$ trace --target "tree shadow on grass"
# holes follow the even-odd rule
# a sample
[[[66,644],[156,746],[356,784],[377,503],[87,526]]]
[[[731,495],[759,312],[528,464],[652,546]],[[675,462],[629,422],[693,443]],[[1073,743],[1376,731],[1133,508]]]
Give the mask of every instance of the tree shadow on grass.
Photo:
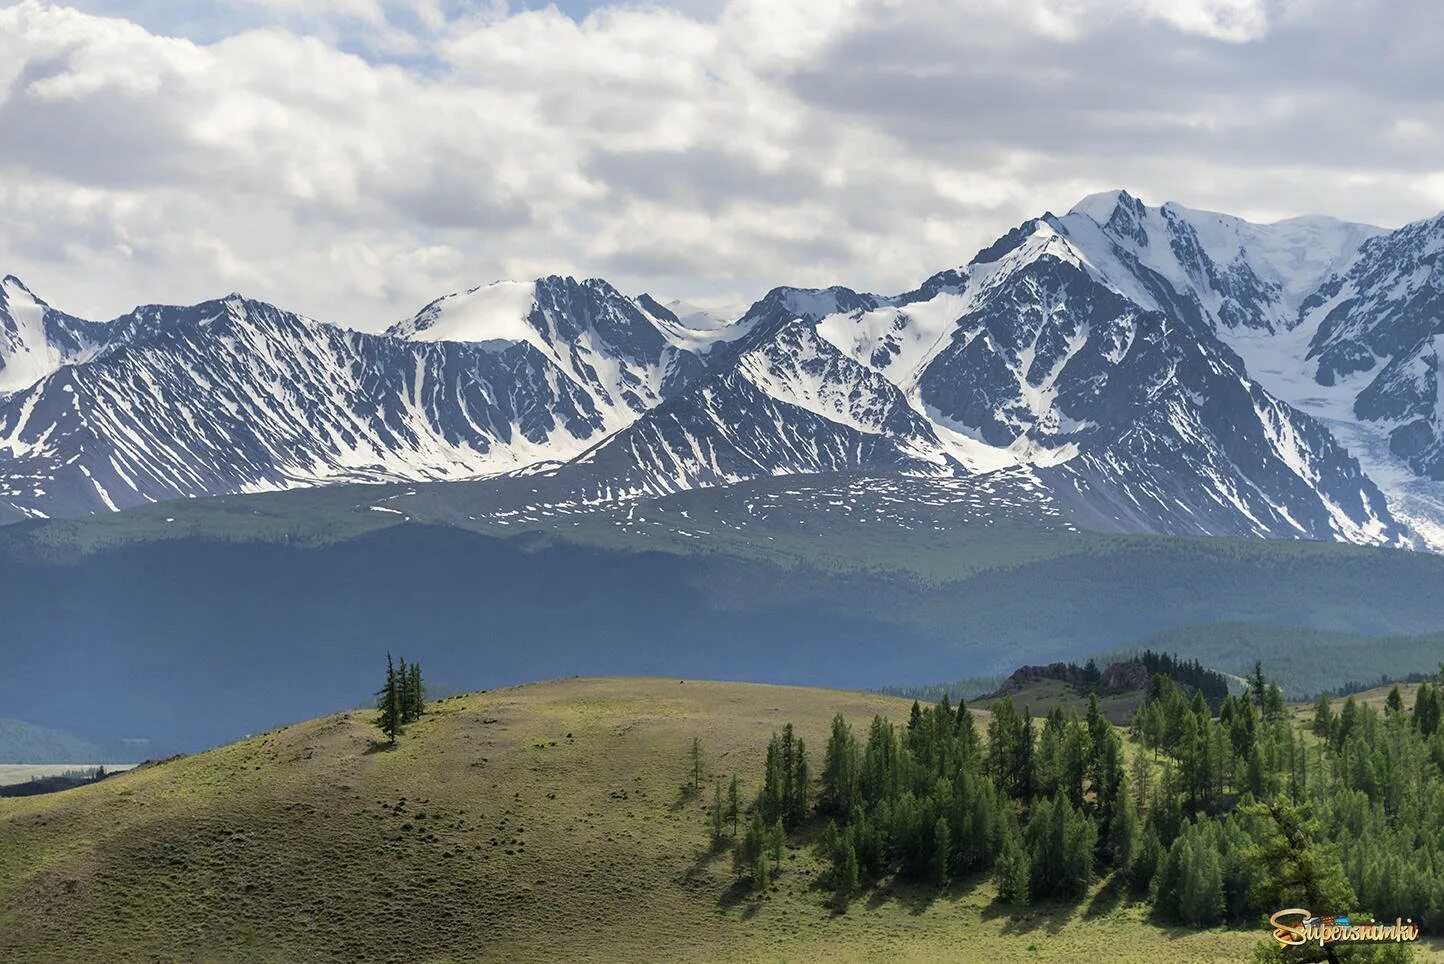
[[[1113,874],[1107,881],[1092,897],[1083,913],[1084,918],[1092,919],[1108,915],[1119,909],[1128,898],[1128,888],[1119,874]]]
[[[730,838],[725,836],[698,852],[696,857],[691,865],[679,875],[679,880],[685,884],[693,884],[698,883],[705,879],[707,871],[713,863],[730,852]]]
[[[1012,905],[996,900],[982,909],[980,916],[985,921],[1005,919],[1001,933],[1019,936],[1042,931],[1051,936],[1057,935],[1067,927],[1071,917],[1071,905],[1048,901],[1024,905]]]
[[[888,902],[903,907],[910,915],[921,915],[939,898],[947,895],[937,886],[892,878],[869,889],[866,907],[874,911]]]
[[[367,755],[382,752],[389,752],[393,751],[397,748],[398,744],[382,740],[371,739],[368,742],[367,748],[362,751],[363,755]]]
[[[750,882],[738,880],[733,882],[719,897],[717,905],[724,910],[730,910],[742,906],[741,916],[743,920],[748,920],[755,916],[761,906],[764,894],[755,890]]]

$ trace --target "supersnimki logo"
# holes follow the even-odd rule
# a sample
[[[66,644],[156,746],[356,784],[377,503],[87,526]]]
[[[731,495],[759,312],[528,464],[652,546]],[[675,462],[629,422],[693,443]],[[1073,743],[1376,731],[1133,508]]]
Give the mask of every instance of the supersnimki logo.
[[[1290,908],[1276,912],[1269,918],[1272,934],[1281,949],[1316,942],[1322,947],[1332,944],[1353,943],[1400,943],[1416,941],[1420,935],[1420,926],[1409,919],[1396,918],[1393,922],[1379,922],[1366,917],[1352,917],[1348,915],[1314,916],[1308,909]]]

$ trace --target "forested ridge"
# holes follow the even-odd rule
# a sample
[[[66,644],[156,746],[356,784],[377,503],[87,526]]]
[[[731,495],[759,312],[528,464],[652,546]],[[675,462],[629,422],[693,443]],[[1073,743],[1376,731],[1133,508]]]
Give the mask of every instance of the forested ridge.
[[[725,800],[720,782],[714,796],[713,841],[724,846],[731,831],[738,885],[763,894],[779,872],[785,842],[815,841],[829,868],[819,883],[842,913],[856,896],[891,880],[939,890],[991,878],[999,901],[1012,904],[1080,899],[1099,883],[1148,906],[1158,922],[1196,927],[1262,925],[1270,913],[1288,907],[1388,922],[1444,920],[1444,686],[1421,683],[1409,706],[1396,686],[1380,710],[1350,696],[1339,706],[1321,696],[1311,715],[1292,711],[1278,686],[1257,667],[1243,696],[1224,694],[1213,711],[1203,692],[1156,672],[1130,728],[1116,727],[1101,715],[1095,697],[1083,719],[1056,709],[1038,719],[1006,698],[995,701],[983,727],[964,703],[914,704],[905,725],[876,716],[861,737],[840,714],[835,717],[815,781],[806,747],[788,724],[770,743],[755,803],[740,815],[736,777]],[[1270,938],[1257,946],[1258,960],[1412,960],[1407,945],[1309,945],[1284,951]]]

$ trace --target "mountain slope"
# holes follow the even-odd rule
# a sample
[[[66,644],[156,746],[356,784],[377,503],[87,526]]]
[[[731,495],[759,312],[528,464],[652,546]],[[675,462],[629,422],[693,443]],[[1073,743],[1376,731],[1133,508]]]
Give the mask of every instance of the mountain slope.
[[[916,304],[897,312],[899,320],[869,344],[868,313],[824,320],[822,325],[858,356],[878,359],[947,435],[991,448],[991,460],[970,449],[975,464],[1015,463],[1066,469],[1040,472],[1077,511],[1083,524],[1134,531],[1186,532],[1399,542],[1405,535],[1390,517],[1384,499],[1345,451],[1315,421],[1277,400],[1249,377],[1241,361],[1201,322],[1144,308],[1111,287],[1053,217],[1027,223],[973,260],[961,289],[940,290],[927,304],[942,302],[950,311],[923,313]],[[916,318],[944,317],[962,311],[946,326],[909,324]],[[903,352],[897,335],[910,336]]]
[[[731,369],[698,383],[683,394],[651,410],[633,424],[550,475],[554,477],[583,476],[594,490],[656,494],[768,476],[850,470],[891,471],[915,475],[948,475],[956,468],[928,423],[908,406],[901,392],[887,380],[843,355],[803,320],[783,326],[771,339],[741,354]]]
[[[0,402],[0,499],[27,515],[79,514],[160,500],[336,481],[469,478],[530,463],[542,455],[574,454],[603,434],[608,421],[592,400],[530,344],[484,345],[409,342],[325,325],[237,296],[187,309],[139,310],[130,321],[146,330],[85,364],[66,366]]]
[[[1428,219],[1391,231],[1314,216],[1262,225],[1170,204],[1155,209],[1118,190],[1085,199],[1061,220],[1062,228],[1111,286],[1138,302],[1203,322],[1244,358],[1248,372],[1276,397],[1317,418],[1382,489],[1391,514],[1410,529],[1420,544],[1444,549],[1444,492],[1434,483],[1441,473],[1436,350],[1432,339],[1444,323],[1444,280],[1437,255],[1444,244],[1444,217]]]
[[[0,396],[26,388],[65,365],[80,361],[92,354],[110,337],[110,327],[82,320],[56,310],[37,297],[15,276],[6,276],[0,282]]]

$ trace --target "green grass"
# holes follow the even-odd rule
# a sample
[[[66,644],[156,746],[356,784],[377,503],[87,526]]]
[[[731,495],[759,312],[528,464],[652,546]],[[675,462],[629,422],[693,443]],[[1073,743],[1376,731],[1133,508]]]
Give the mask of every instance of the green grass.
[[[829,719],[840,710],[859,726],[877,712],[904,720],[910,702],[860,693],[729,683],[615,678],[566,680],[463,696],[441,702],[392,749],[379,747],[370,712],[350,711],[276,730],[216,750],[123,774],[94,786],[41,798],[0,801],[0,960],[318,960],[880,960],[1229,961],[1244,957],[1263,931],[1160,929],[1106,884],[1077,904],[1005,910],[984,880],[959,881],[944,893],[886,884],[838,916],[815,884],[822,868],[807,848],[789,848],[778,882],[759,899],[733,888],[728,857],[708,847],[703,797],[682,795],[691,736],[701,736],[709,777],[742,773],[749,794],[768,736],[785,721],[794,721],[819,765]]]

